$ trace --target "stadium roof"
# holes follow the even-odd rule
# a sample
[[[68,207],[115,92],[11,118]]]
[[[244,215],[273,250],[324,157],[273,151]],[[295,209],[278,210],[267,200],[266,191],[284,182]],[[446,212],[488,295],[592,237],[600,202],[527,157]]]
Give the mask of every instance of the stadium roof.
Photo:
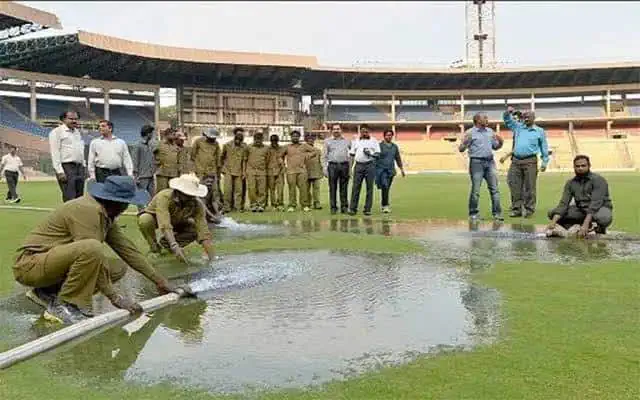
[[[60,29],[61,25],[56,15],[10,1],[0,1],[0,30],[3,30],[18,27],[25,24],[37,24],[43,27]]]
[[[189,85],[222,87],[291,90],[299,86],[306,94],[321,94],[325,88],[367,90],[443,90],[514,89],[631,84],[640,84],[640,62],[578,66],[562,66],[498,69],[492,70],[444,69],[335,68],[319,66],[316,57],[191,49],[148,44],[80,31],[73,34],[35,38],[28,38],[0,44],[0,67],[53,74],[81,77],[88,75],[93,79],[158,84],[164,86]]]

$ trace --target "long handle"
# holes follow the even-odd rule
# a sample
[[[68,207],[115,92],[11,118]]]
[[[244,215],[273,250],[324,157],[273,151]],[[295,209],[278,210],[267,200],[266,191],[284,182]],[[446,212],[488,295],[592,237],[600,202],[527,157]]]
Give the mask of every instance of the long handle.
[[[5,369],[15,364],[52,349],[62,344],[79,337],[99,328],[125,320],[130,317],[130,313],[126,310],[118,309],[83,321],[73,325],[64,328],[45,336],[7,351],[0,354],[0,369]],[[145,312],[150,312],[164,307],[177,302],[183,293],[171,293],[141,302],[140,304]]]

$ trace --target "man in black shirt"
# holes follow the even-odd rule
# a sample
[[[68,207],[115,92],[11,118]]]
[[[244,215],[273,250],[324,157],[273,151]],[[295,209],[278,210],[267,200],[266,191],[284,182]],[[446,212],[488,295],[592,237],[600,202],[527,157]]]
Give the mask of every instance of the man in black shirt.
[[[606,228],[612,223],[612,211],[613,207],[606,179],[601,176],[590,171],[590,158],[585,155],[577,155],[573,162],[575,176],[566,182],[562,197],[557,207],[547,213],[552,222],[548,225],[547,236],[567,236],[562,231],[575,225],[581,225],[577,233],[578,237],[584,237],[589,233],[592,223],[596,223],[595,232],[601,234],[606,233]],[[575,205],[569,205],[573,198]]]

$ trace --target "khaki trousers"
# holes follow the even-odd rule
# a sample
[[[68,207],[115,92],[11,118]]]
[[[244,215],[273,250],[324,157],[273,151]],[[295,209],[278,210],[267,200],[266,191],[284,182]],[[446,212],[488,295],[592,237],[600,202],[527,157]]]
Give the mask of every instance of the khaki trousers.
[[[158,228],[157,221],[154,214],[147,213],[143,213],[138,216],[138,226],[142,235],[152,249],[155,243],[165,248],[169,248],[169,244],[163,236],[158,244],[156,237],[156,231]],[[195,223],[186,223],[174,227],[174,235],[177,242],[182,248],[197,240],[197,233],[195,227]]]
[[[63,301],[87,309],[91,309],[93,294],[100,290],[109,299],[116,294],[111,284],[121,279],[126,273],[126,263],[109,263],[104,251],[104,244],[94,239],[84,239],[69,244],[57,246],[47,252],[21,255],[14,267],[14,275],[17,281],[26,286],[38,288],[44,288],[59,287],[58,298]]]
[[[287,174],[287,180],[289,196],[289,207],[296,208],[297,204],[297,192],[299,193],[300,199],[300,207],[309,207],[308,191],[307,186],[308,186],[307,173],[293,173],[291,174]]]
[[[244,205],[242,193],[243,185],[243,180],[241,176],[235,176],[228,174],[224,174],[224,188],[223,192],[224,198],[223,207],[224,205],[224,211],[227,212],[244,209]]]
[[[247,183],[247,188],[250,206],[251,210],[262,206],[262,208],[266,207],[266,199],[267,195],[266,191],[267,181],[267,177],[263,175],[248,175],[246,179]]]
[[[315,179],[308,179],[307,192],[307,198],[310,205],[313,200],[313,208],[320,208],[320,186],[321,178],[317,178]]]
[[[268,197],[269,195],[271,206],[275,208],[284,206],[284,174],[280,174],[278,175],[271,175],[267,177]]]

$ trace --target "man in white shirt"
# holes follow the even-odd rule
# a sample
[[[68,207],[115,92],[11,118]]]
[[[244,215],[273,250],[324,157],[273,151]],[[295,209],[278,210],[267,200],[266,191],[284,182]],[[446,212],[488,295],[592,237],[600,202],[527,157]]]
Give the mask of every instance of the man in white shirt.
[[[78,113],[70,111],[66,111],[60,115],[61,125],[51,131],[49,135],[49,140],[51,155],[51,159],[62,194],[63,200],[65,202],[82,196],[84,191],[85,171],[85,163],[84,150],[85,146],[78,128]]]
[[[20,171],[25,179],[26,179],[23,168],[23,164],[19,156],[17,156],[17,150],[15,146],[10,146],[10,153],[3,156],[0,162],[0,170],[4,171],[4,175],[8,185],[8,191],[6,201],[10,203],[19,203],[21,200],[16,191]]]
[[[373,200],[373,195],[375,175],[375,161],[380,153],[380,147],[377,140],[371,139],[367,125],[362,125],[360,129],[360,136],[359,140],[353,142],[349,153],[355,162],[354,175],[349,215],[355,215],[357,211],[362,184],[363,180],[366,181],[366,195],[363,214],[367,216],[371,215],[371,211]]]
[[[89,149],[88,162],[89,177],[103,184],[108,176],[117,176],[122,175],[123,168],[128,176],[133,176],[133,163],[126,143],[113,135],[113,122],[106,120],[102,120],[99,124],[99,129],[101,137],[91,141]]]

